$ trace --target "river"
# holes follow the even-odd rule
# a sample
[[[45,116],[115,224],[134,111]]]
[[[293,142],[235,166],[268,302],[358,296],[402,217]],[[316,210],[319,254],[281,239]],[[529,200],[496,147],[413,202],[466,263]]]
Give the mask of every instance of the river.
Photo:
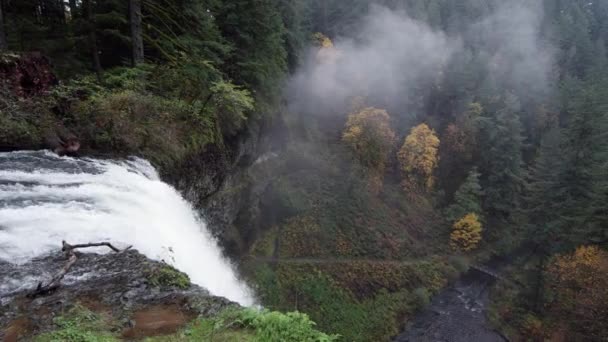
[[[410,323],[405,331],[393,341],[397,342],[505,342],[505,338],[491,328],[486,316],[489,299],[489,289],[495,279],[490,276],[475,270],[471,270],[451,286],[445,289],[435,296],[428,307],[418,314]]]

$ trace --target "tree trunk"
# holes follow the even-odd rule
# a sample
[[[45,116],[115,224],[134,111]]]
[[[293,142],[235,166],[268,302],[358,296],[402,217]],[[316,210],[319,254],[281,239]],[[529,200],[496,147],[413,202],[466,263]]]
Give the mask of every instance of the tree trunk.
[[[8,48],[5,31],[4,24],[4,19],[2,7],[2,1],[0,1],[0,51],[7,50]]]
[[[86,18],[89,23],[90,27],[88,37],[91,50],[92,57],[93,63],[93,67],[96,73],[98,81],[101,82],[101,76],[102,70],[101,65],[97,43],[96,29],[96,25],[94,20],[92,0],[84,0],[83,3],[86,9]]]
[[[533,309],[538,313],[541,313],[542,310],[543,294],[545,284],[544,283],[544,272],[546,260],[544,252],[540,257],[541,258],[538,265],[537,272],[537,277],[535,287],[535,292],[534,305]]]
[[[132,65],[135,66],[140,63],[144,63],[144,49],[142,35],[142,19],[141,0],[129,0],[129,14],[131,35],[132,45]]]
[[[73,21],[77,16],[77,7],[76,0],[69,0],[70,17]]]

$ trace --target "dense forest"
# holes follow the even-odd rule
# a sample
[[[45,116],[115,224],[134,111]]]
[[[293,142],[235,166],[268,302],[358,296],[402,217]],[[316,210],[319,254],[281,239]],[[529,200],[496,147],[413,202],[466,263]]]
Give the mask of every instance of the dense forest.
[[[229,165],[244,142],[258,138],[257,155],[247,163],[248,174],[230,189],[248,199],[257,191],[260,198],[245,204],[220,239],[256,289],[262,305],[273,309],[306,312],[324,332],[340,334],[345,341],[378,341],[393,338],[418,309],[469,266],[502,257],[504,277],[493,286],[490,318],[495,327],[511,338],[522,340],[602,341],[608,334],[608,1],[557,0],[527,1],[475,0],[0,0],[0,150],[39,149],[77,138],[81,154],[142,155],[169,173],[175,165],[189,165],[203,154],[211,164]],[[45,77],[29,77],[49,68]]]

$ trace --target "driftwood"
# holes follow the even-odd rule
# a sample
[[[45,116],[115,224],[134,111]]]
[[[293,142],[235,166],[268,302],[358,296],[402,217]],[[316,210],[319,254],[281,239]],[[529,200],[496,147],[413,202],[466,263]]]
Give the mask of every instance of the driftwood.
[[[66,241],[62,241],[62,250],[65,254],[68,260],[62,269],[57,274],[56,273],[46,285],[43,285],[43,282],[39,282],[35,290],[28,294],[27,297],[34,298],[48,294],[60,287],[61,281],[77,260],[78,258],[75,252],[75,249],[95,247],[100,247],[104,246],[109,248],[116,253],[121,253],[131,248],[131,245],[123,250],[119,249],[107,242],[70,245]]]

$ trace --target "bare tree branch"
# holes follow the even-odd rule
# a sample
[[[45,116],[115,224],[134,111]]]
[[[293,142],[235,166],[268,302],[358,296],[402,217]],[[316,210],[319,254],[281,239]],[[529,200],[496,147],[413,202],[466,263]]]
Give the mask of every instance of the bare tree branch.
[[[116,253],[121,253],[131,248],[131,245],[123,250],[119,249],[107,242],[80,244],[72,245],[62,240],[62,250],[65,254],[68,260],[62,269],[45,285],[40,281],[35,290],[28,294],[27,297],[34,298],[48,294],[60,287],[61,281],[78,259],[77,255],[75,254],[75,250],[80,248],[99,247],[105,246],[111,249]]]

